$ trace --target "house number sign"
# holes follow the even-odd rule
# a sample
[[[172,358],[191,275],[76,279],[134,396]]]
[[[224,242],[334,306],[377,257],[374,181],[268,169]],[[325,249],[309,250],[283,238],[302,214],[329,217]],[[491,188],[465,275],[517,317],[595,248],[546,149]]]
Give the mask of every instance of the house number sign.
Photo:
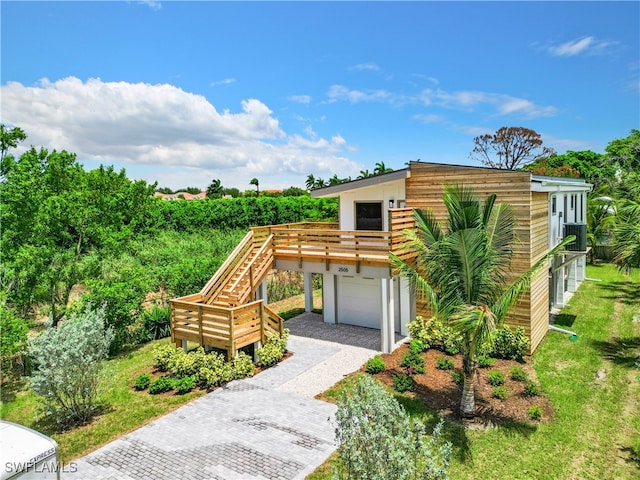
[[[347,267],[339,267],[338,270],[339,273],[349,273],[349,268]]]

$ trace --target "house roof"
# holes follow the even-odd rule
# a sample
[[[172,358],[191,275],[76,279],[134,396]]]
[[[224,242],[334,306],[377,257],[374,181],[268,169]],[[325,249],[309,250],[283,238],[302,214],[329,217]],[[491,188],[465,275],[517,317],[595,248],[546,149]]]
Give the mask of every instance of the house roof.
[[[364,178],[358,179],[343,183],[315,189],[310,192],[311,197],[316,198],[331,196],[335,196],[337,194],[355,189],[373,186],[397,180],[408,178],[410,174],[409,168],[402,169],[383,174],[375,175]]]
[[[504,172],[504,170],[490,167],[446,164],[434,162],[410,162],[410,167],[387,173],[354,180],[339,184],[315,189],[310,192],[311,197],[316,198],[334,196],[344,192],[356,189],[373,186],[398,180],[409,178],[411,175],[411,165],[415,163],[482,170],[491,170]],[[544,192],[567,191],[591,191],[593,185],[586,182],[584,179],[578,178],[555,177],[529,174],[531,172],[523,171],[518,172],[531,175],[531,179],[532,191]]]

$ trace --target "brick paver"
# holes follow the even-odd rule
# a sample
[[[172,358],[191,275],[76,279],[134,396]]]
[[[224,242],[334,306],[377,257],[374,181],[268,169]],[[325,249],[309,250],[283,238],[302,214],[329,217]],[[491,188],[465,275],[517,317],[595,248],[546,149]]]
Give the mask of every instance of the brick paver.
[[[349,339],[349,345],[313,338],[322,328],[317,322],[308,324],[316,333],[302,336],[292,333],[305,333],[299,322],[292,331],[288,347],[294,354],[286,360],[254,377],[232,382],[160,418],[74,462],[61,477],[66,480],[131,480],[135,479],[172,480],[183,479],[206,480],[245,480],[262,479],[285,480],[304,479],[335,450],[333,417],[335,413],[334,405],[314,399],[313,395],[325,389],[324,383],[331,382],[356,369],[344,357],[354,357],[353,362],[359,365],[376,351],[356,346],[358,334],[363,345],[372,345],[375,339],[379,344],[379,332],[357,327],[342,328],[340,334]],[[328,328],[334,335],[337,329]],[[317,370],[325,364],[324,371]]]

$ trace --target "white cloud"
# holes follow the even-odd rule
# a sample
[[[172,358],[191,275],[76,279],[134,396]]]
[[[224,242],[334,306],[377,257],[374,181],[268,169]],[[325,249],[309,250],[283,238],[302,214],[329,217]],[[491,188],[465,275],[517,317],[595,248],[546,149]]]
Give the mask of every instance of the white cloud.
[[[373,63],[364,63],[355,65],[349,67],[348,70],[357,71],[380,71],[381,69],[377,64]]]
[[[155,1],[144,0],[140,0],[142,1],[138,1],[138,4],[145,5],[152,9],[153,10],[157,11],[161,9],[163,5],[159,2]]]
[[[618,45],[618,42],[615,42],[599,40],[592,36],[587,36],[582,38],[573,40],[557,45],[549,46],[547,49],[550,54],[554,56],[574,56],[582,54],[594,55],[605,54],[612,48]]]
[[[312,100],[311,96],[307,95],[291,95],[286,98],[290,101],[297,103],[305,104],[309,104]]]
[[[458,91],[450,92],[440,89],[425,89],[419,92],[409,95],[395,93],[384,90],[371,90],[363,91],[349,88],[343,85],[332,85],[327,93],[329,103],[344,101],[354,104],[367,102],[372,103],[385,103],[397,106],[412,104],[427,107],[435,106],[448,109],[467,111],[473,111],[487,106],[493,109],[487,116],[515,116],[525,118],[533,118],[554,116],[557,112],[556,107],[538,105],[529,100],[502,94],[478,91]]]
[[[214,87],[222,85],[228,85],[232,84],[236,82],[236,78],[224,78],[226,79],[211,82],[209,86]]]
[[[259,175],[264,188],[277,188],[304,183],[304,174],[329,171],[343,176],[358,171],[360,166],[345,158],[341,152],[347,150],[345,141],[340,137],[302,141],[298,135],[287,135],[267,105],[256,99],[247,99],[241,102],[241,112],[219,111],[203,96],[190,93],[170,84],[152,85],[144,83],[104,82],[99,79],[90,79],[84,82],[74,76],[53,82],[44,79],[34,86],[27,86],[12,81],[1,87],[2,105],[2,122],[21,127],[28,135],[27,144],[71,151],[90,169],[101,163],[122,165],[132,172],[145,170],[144,177],[153,180],[154,172],[163,172],[171,168],[178,168],[182,175],[167,176],[170,181],[162,184],[174,188],[185,186],[184,168],[193,173],[193,185],[206,187],[213,177],[222,179],[224,185],[242,187],[251,177]]]

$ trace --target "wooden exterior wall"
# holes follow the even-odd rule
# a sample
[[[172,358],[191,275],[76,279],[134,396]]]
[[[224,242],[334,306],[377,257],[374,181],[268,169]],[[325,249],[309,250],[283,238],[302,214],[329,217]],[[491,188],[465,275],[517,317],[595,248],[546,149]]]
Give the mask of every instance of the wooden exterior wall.
[[[535,193],[531,191],[531,173],[525,172],[445,165],[412,163],[410,167],[411,176],[406,180],[406,207],[432,210],[440,221],[446,221],[446,210],[442,199],[444,185],[461,184],[472,186],[482,199],[493,193],[497,193],[497,203],[509,203],[514,209],[517,220],[516,232],[518,239],[512,263],[513,275],[519,275],[527,270],[546,248],[547,209],[546,194]],[[544,336],[548,322],[548,277],[543,273],[538,276],[530,292],[525,293],[505,322],[511,326],[522,326],[531,340],[531,351],[535,349]],[[416,307],[417,315],[428,315],[428,310],[424,302],[418,300]]]

